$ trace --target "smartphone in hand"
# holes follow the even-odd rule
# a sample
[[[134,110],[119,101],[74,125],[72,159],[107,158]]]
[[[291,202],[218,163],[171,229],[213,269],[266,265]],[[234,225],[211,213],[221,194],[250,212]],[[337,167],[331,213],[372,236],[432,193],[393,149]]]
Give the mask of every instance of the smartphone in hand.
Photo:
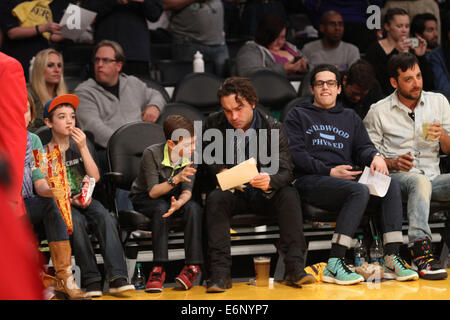
[[[411,43],[411,47],[418,47],[419,45],[419,39],[415,37],[411,37],[413,38],[408,38],[404,40],[406,41],[410,41]]]
[[[362,168],[360,166],[354,165],[353,164],[352,169],[348,170],[349,171],[355,172],[356,171],[362,171]]]

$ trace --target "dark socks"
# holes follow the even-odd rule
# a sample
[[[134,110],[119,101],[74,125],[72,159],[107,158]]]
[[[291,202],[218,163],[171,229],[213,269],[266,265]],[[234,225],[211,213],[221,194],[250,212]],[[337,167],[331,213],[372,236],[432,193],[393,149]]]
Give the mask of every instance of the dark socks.
[[[395,243],[387,243],[384,248],[384,254],[387,255],[399,254],[400,250],[401,243],[397,242],[393,242]]]
[[[330,258],[344,258],[347,250],[347,247],[337,244],[333,243],[331,249],[330,254]]]

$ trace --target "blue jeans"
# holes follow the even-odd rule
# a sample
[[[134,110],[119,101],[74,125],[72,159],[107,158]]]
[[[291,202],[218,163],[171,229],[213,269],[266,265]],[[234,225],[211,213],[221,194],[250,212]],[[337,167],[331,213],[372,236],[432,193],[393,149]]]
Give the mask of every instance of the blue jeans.
[[[314,175],[307,175],[297,179],[295,184],[300,194],[302,201],[323,209],[331,211],[339,211],[332,243],[336,243],[349,248],[354,234],[360,223],[370,199],[370,195],[368,187],[355,181],[351,181],[328,176]],[[388,190],[384,198],[374,197],[372,201],[381,203],[381,212],[382,228],[384,244],[396,242],[403,242],[402,231],[402,211],[401,192],[399,183],[392,179]]]
[[[444,201],[450,201],[450,174],[442,174],[438,176],[432,181],[426,176],[418,173],[404,172],[391,173],[391,177],[399,182],[403,196],[407,199],[407,213],[409,226],[408,231],[408,238],[410,246],[417,240],[427,238],[432,239],[430,228],[428,224],[430,204],[431,200]]]
[[[40,224],[43,223],[48,242],[69,240],[69,236],[67,232],[67,228],[65,223],[54,199],[37,196],[25,199],[24,200],[27,214],[34,228],[37,229]]]
[[[173,37],[172,49],[172,53],[173,59],[178,60],[184,60],[193,61],[195,52],[199,51],[203,54],[203,59],[213,61],[215,73],[220,77],[223,77],[225,69],[225,63],[229,56],[228,48],[226,44],[218,45],[205,45],[189,41],[186,37],[175,35]]]
[[[74,229],[72,236],[73,243],[72,247],[76,262],[81,269],[82,283],[86,286],[91,283],[101,281],[101,275],[98,269],[94,252],[88,232],[90,229],[94,232],[98,240],[104,261],[106,280],[111,281],[120,278],[128,279],[126,263],[123,250],[118,231],[118,224],[117,219],[108,212],[99,201],[92,199],[91,203],[87,208],[83,209],[71,206]]]
[[[168,252],[169,219],[181,215],[183,216],[184,232],[185,260],[187,265],[193,264],[196,265],[203,263],[202,236],[202,222],[203,210],[201,206],[192,199],[187,202],[177,211],[167,218],[161,217],[169,210],[171,201],[169,197],[161,197],[157,199],[151,199],[146,192],[135,196],[132,200],[134,208],[138,211],[143,213],[151,219],[152,237],[152,243],[154,255],[153,261],[157,264],[160,263],[165,263],[169,261]]]

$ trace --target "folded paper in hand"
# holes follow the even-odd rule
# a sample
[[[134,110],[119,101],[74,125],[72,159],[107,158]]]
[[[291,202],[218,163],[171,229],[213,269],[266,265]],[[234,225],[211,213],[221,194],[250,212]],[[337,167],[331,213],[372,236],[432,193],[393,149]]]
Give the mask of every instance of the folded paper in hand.
[[[230,169],[217,174],[218,183],[223,191],[228,190],[249,182],[255,177],[259,174],[256,164],[256,160],[253,158],[251,158],[237,165]]]
[[[65,12],[59,24],[62,26],[61,32],[61,36],[65,38],[77,41],[81,36],[87,29],[94,19],[96,17],[97,13],[80,7],[73,4],[69,4],[69,5],[65,10]]]
[[[391,177],[380,173],[376,170],[373,177],[370,172],[370,168],[366,166],[358,182],[367,185],[369,188],[371,196],[372,195],[383,197],[385,196],[389,187],[391,181]]]

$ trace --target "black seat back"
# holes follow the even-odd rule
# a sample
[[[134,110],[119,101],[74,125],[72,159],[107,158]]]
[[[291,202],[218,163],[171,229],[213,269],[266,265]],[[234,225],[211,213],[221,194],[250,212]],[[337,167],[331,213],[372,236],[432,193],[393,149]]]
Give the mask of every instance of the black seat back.
[[[158,119],[157,124],[163,125],[164,121],[168,116],[178,114],[182,115],[186,117],[192,121],[204,121],[205,117],[198,109],[190,105],[182,103],[172,102],[174,103],[169,103],[164,107],[163,111]]]
[[[52,137],[52,133],[50,128],[45,125],[40,127],[34,132],[34,133],[39,136],[40,139],[42,143],[42,145],[46,145],[47,144],[51,141]]]
[[[308,97],[299,97],[294,99],[287,103],[285,107],[283,109],[280,117],[280,121],[283,122],[286,118],[287,115],[291,109],[302,102],[311,100],[311,104],[313,102],[311,97],[307,96]]]
[[[217,97],[217,93],[223,81],[220,77],[210,73],[192,73],[185,76],[178,84],[175,88],[173,94],[172,101],[175,102],[187,104],[195,107],[202,111],[205,114],[220,110],[220,103]]]
[[[158,143],[163,143],[165,139],[162,127],[158,124],[148,122],[136,121],[125,125],[116,130],[109,140],[107,148],[107,156],[109,168],[111,172],[118,172],[124,175],[117,183],[117,187],[122,189],[129,190],[133,181],[137,176],[139,171],[141,158],[144,150],[149,146]]]
[[[297,96],[295,89],[287,78],[273,71],[266,69],[261,69],[251,74],[250,79],[257,92],[259,102],[266,107],[272,110],[281,110],[286,104]]]
[[[154,69],[155,79],[159,82],[164,86],[175,86],[187,75],[193,72],[193,61],[175,60],[171,60],[162,60],[154,61],[153,65]],[[214,66],[212,61],[205,60],[205,71],[212,73],[214,72]]]

